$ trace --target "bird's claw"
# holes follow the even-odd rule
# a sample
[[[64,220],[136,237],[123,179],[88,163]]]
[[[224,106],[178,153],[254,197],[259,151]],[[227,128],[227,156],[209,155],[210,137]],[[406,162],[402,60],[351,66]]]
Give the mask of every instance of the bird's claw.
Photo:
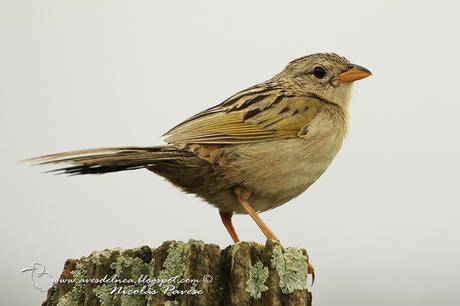
[[[311,274],[312,276],[312,281],[311,285],[313,286],[315,279],[315,274],[314,267],[309,263],[308,262],[307,273],[307,274]]]

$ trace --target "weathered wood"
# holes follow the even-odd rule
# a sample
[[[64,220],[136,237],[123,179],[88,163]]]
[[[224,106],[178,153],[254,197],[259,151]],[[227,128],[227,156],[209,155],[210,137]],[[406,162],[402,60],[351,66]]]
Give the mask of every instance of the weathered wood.
[[[67,260],[59,282],[49,289],[46,302],[42,306],[54,306],[131,305],[164,305],[168,306],[179,305],[187,306],[230,305],[311,305],[311,294],[306,287],[308,257],[306,251],[298,248],[283,248],[278,242],[268,241],[265,246],[255,243],[244,242],[232,245],[223,250],[215,245],[192,240],[186,243],[177,241],[169,241],[154,249],[147,246],[133,249],[114,249],[95,252],[86,257]]]

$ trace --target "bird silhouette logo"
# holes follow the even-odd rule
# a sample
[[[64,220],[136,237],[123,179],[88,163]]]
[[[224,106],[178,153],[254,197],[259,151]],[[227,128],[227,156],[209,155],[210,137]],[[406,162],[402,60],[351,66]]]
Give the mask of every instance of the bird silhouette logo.
[[[22,269],[21,272],[30,272],[30,275],[32,282],[33,287],[41,292],[45,292],[48,290],[43,288],[49,288],[52,284],[53,279],[51,274],[47,271],[44,265],[40,263],[34,263]]]

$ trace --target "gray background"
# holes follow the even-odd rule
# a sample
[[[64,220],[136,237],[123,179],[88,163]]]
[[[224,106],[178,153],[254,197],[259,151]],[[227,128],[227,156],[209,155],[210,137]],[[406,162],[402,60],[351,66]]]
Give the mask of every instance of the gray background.
[[[34,261],[42,262],[54,276],[58,276],[65,260],[89,254],[92,250],[116,247],[157,246],[164,240],[201,239],[224,247],[231,243],[215,209],[196,198],[182,193],[146,170],[101,176],[67,177],[41,174],[42,168],[32,168],[16,162],[20,159],[67,150],[105,146],[161,144],[160,135],[181,120],[221,101],[237,91],[269,78],[294,58],[320,51],[337,52],[373,71],[374,77],[356,83],[353,95],[350,132],[342,150],[326,173],[306,193],[287,204],[262,216],[286,246],[307,247],[317,272],[317,281],[313,288],[315,305],[446,305],[459,305],[460,242],[459,233],[459,111],[458,86],[459,78],[458,7],[454,1],[305,1],[299,2],[235,1],[218,4],[214,1],[0,1],[1,192],[0,253],[1,276],[0,305],[38,305],[46,296],[32,288],[29,276],[18,271]],[[242,239],[264,242],[264,237],[248,216],[237,216],[234,221]]]

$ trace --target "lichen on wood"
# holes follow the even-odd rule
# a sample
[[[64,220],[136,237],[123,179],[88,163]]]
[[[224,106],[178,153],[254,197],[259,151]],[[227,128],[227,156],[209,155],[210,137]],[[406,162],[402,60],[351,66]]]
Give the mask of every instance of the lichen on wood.
[[[289,294],[297,290],[302,290],[306,289],[307,275],[305,272],[308,268],[308,258],[303,254],[301,250],[294,248],[287,248],[284,252],[282,248],[278,243],[274,248],[271,261],[272,267],[276,269],[280,279],[279,283],[281,290],[284,294]]]
[[[265,246],[256,243],[244,242],[232,245],[223,250],[215,245],[192,240],[188,242],[168,241],[156,248],[145,246],[138,248],[124,250],[119,248],[94,252],[77,260],[73,259],[67,260],[59,282],[49,289],[47,299],[42,306],[98,306],[142,306],[165,305],[169,306],[212,305],[311,305],[311,294],[306,288],[308,256],[304,250],[293,248],[284,249],[278,242],[268,241]]]
[[[264,291],[267,291],[269,288],[264,284],[268,278],[269,274],[268,268],[263,266],[262,262],[258,261],[253,265],[250,265],[249,275],[249,279],[246,283],[246,290],[252,298],[259,299]]]

